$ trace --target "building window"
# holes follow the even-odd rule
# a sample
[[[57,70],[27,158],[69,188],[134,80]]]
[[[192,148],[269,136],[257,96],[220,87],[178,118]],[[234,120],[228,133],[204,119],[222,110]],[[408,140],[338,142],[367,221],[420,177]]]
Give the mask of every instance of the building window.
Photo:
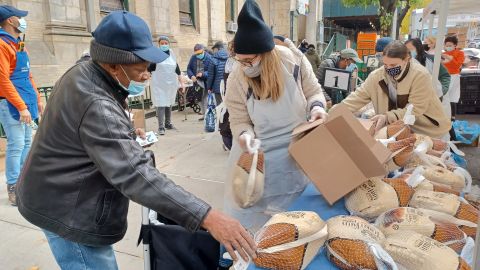
[[[232,21],[236,21],[237,5],[237,0],[225,0],[225,13],[226,21],[228,22]]]
[[[195,26],[195,5],[194,0],[179,0],[179,6],[180,24],[182,25]]]
[[[99,1],[100,7],[100,11],[104,13],[107,13],[118,10],[128,10],[128,0],[101,0]]]

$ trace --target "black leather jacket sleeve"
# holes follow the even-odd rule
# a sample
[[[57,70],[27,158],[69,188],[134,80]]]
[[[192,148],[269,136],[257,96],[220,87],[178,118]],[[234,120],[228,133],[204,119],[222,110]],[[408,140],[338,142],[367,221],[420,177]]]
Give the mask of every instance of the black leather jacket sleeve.
[[[79,136],[84,148],[91,159],[110,184],[131,200],[143,205],[176,222],[190,231],[194,231],[199,228],[210,208],[208,204],[175,184],[163,174],[154,167],[152,159],[134,139],[132,133],[131,125],[126,114],[120,106],[111,100],[103,99],[97,99],[88,106],[79,127]]]

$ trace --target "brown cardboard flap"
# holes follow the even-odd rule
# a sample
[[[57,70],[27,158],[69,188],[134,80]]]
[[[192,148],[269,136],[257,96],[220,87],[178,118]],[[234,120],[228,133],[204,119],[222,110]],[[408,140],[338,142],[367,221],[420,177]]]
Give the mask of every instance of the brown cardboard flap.
[[[374,151],[372,151],[376,143],[371,137],[369,138],[373,140],[368,140],[368,134],[362,136],[367,136],[366,140],[361,137],[364,130],[361,126],[360,130],[356,130],[349,122],[347,117],[339,117],[326,123],[325,126],[330,132],[345,151],[353,162],[363,174],[367,178],[384,175],[387,173],[383,164],[383,161],[379,159]],[[389,150],[386,154],[390,154]]]
[[[375,132],[375,122],[369,119],[365,119],[359,118],[358,119],[360,123],[368,132],[371,136],[374,136]]]
[[[292,142],[289,149],[292,156],[329,203],[332,204],[363,183],[369,178],[383,176],[388,173],[384,165],[392,153],[383,145],[372,137],[364,126],[354,116],[345,105],[340,104],[330,113],[327,121],[323,124],[313,123],[303,126],[297,130],[298,134],[303,132],[307,134],[301,138]]]
[[[292,136],[295,137],[303,133],[309,132],[318,126],[324,123],[324,119],[320,119],[313,122],[307,122],[300,125],[295,128],[292,133]]]
[[[365,181],[365,177],[341,145],[337,141],[331,132],[324,126],[320,126],[309,133],[300,140],[290,146],[289,150],[291,154],[305,173],[314,184],[328,202],[332,204]]]

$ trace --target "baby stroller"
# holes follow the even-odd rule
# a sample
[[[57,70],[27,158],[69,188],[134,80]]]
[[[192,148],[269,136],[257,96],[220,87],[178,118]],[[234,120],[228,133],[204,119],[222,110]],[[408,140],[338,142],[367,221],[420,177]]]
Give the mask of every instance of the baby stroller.
[[[200,103],[202,98],[202,94],[203,88],[199,86],[197,82],[196,82],[191,86],[186,88],[186,93],[182,95],[179,91],[177,94],[178,104],[179,111],[183,111],[186,107],[188,107],[192,108],[195,113],[200,113],[201,111],[201,107]]]
[[[206,270],[217,269],[219,261],[220,251],[220,245],[208,232],[201,230],[193,233],[178,225],[173,221],[166,218],[150,210],[146,207],[142,207],[142,226],[139,238],[137,243],[143,242],[144,258],[144,270],[176,270],[187,269]],[[155,164],[153,152],[145,151],[151,156],[153,164]]]

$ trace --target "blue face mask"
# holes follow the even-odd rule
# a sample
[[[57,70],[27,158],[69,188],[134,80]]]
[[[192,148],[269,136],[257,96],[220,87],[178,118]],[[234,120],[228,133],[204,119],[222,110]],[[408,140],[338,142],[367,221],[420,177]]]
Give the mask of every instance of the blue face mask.
[[[23,18],[21,18],[17,21],[19,22],[19,26],[17,28],[18,31],[22,33],[25,33],[27,28],[27,23],[25,19]]]
[[[351,64],[348,66],[347,66],[346,70],[350,72],[353,72],[356,68],[357,70],[357,68],[356,64],[353,63]]]
[[[144,82],[143,83],[132,80],[130,80],[128,76],[122,66],[120,66],[125,75],[129,80],[129,86],[127,87],[123,86],[117,78],[119,85],[131,95],[134,96],[141,94],[145,89],[148,85],[148,81]]]
[[[170,51],[169,50],[169,45],[160,45],[160,49],[164,52]]]
[[[412,58],[416,58],[417,54],[417,51],[413,50],[411,50],[410,53]]]
[[[202,54],[197,54],[196,57],[197,59],[202,60],[204,59],[205,55],[205,53],[200,53]]]

